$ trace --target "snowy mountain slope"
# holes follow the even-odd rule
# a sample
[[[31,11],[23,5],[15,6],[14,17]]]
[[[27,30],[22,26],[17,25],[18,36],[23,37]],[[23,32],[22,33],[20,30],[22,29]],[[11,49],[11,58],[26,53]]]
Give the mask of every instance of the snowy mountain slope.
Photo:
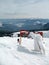
[[[20,47],[17,41],[18,37],[0,37],[0,65],[49,65],[49,43],[46,41],[49,41],[49,38],[44,38],[43,41],[45,46],[45,50],[46,54],[45,55],[39,54],[41,53],[35,52],[33,51],[34,47],[33,48],[34,42],[33,41],[35,40],[28,38],[30,39],[26,38],[22,38],[22,44]]]

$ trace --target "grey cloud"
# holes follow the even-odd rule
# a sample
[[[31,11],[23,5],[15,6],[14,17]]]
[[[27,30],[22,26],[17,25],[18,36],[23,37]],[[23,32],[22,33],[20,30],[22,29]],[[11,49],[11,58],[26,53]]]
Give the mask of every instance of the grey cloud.
[[[16,4],[23,5],[21,4],[33,3],[37,3],[43,0],[0,0],[0,4],[3,4],[1,3],[6,4],[12,4],[10,3]]]
[[[19,16],[21,15],[24,16],[24,15],[27,15],[28,16],[29,15],[29,16],[37,16],[37,15],[40,15],[40,13],[36,13],[37,15],[35,15],[35,12],[43,12],[44,11],[43,8],[47,9],[45,10],[47,15],[48,7],[47,6],[49,6],[49,5],[46,6],[45,4],[44,4],[47,8],[45,8],[44,6],[42,7],[43,4],[39,2],[45,2],[46,1],[47,3],[46,4],[48,3],[47,1],[49,1],[49,0],[0,0],[0,18],[2,14],[2,16],[15,16],[15,15],[19,15]],[[39,4],[38,3],[39,3]],[[40,4],[40,5],[39,4]],[[40,6],[40,7],[39,7]]]
[[[28,4],[32,3],[33,4],[38,3],[44,1],[49,1],[49,0],[14,0],[14,4],[15,3],[23,5],[21,4],[27,4],[28,2]]]
[[[6,12],[8,13],[4,13],[4,15],[28,15],[28,13],[22,12],[13,12],[15,13],[11,12]]]

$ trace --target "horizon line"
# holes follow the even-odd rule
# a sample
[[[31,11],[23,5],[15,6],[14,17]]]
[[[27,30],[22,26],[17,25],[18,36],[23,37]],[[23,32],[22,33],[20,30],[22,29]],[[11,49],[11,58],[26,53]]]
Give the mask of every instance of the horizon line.
[[[0,18],[1,19],[49,19],[49,18]]]

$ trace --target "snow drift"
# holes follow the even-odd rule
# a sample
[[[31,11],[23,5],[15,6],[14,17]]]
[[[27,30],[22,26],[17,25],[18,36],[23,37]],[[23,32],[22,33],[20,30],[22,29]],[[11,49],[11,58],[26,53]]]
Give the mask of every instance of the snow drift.
[[[39,54],[41,53],[35,52],[33,51],[34,47],[33,48],[34,42],[34,40],[30,38],[29,39],[27,38],[22,38],[22,44],[20,47],[19,44],[17,41],[17,39],[20,37],[0,37],[0,65],[49,65],[49,38],[43,38],[43,41],[45,46],[45,50],[46,54],[45,55]],[[47,43],[47,41],[48,41],[48,42]]]

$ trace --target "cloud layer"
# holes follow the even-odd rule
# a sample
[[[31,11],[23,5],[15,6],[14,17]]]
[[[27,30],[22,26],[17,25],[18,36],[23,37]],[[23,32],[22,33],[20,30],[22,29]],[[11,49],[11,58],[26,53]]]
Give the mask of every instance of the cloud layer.
[[[0,18],[49,18],[49,14],[48,16],[49,12],[49,0],[0,0]]]

